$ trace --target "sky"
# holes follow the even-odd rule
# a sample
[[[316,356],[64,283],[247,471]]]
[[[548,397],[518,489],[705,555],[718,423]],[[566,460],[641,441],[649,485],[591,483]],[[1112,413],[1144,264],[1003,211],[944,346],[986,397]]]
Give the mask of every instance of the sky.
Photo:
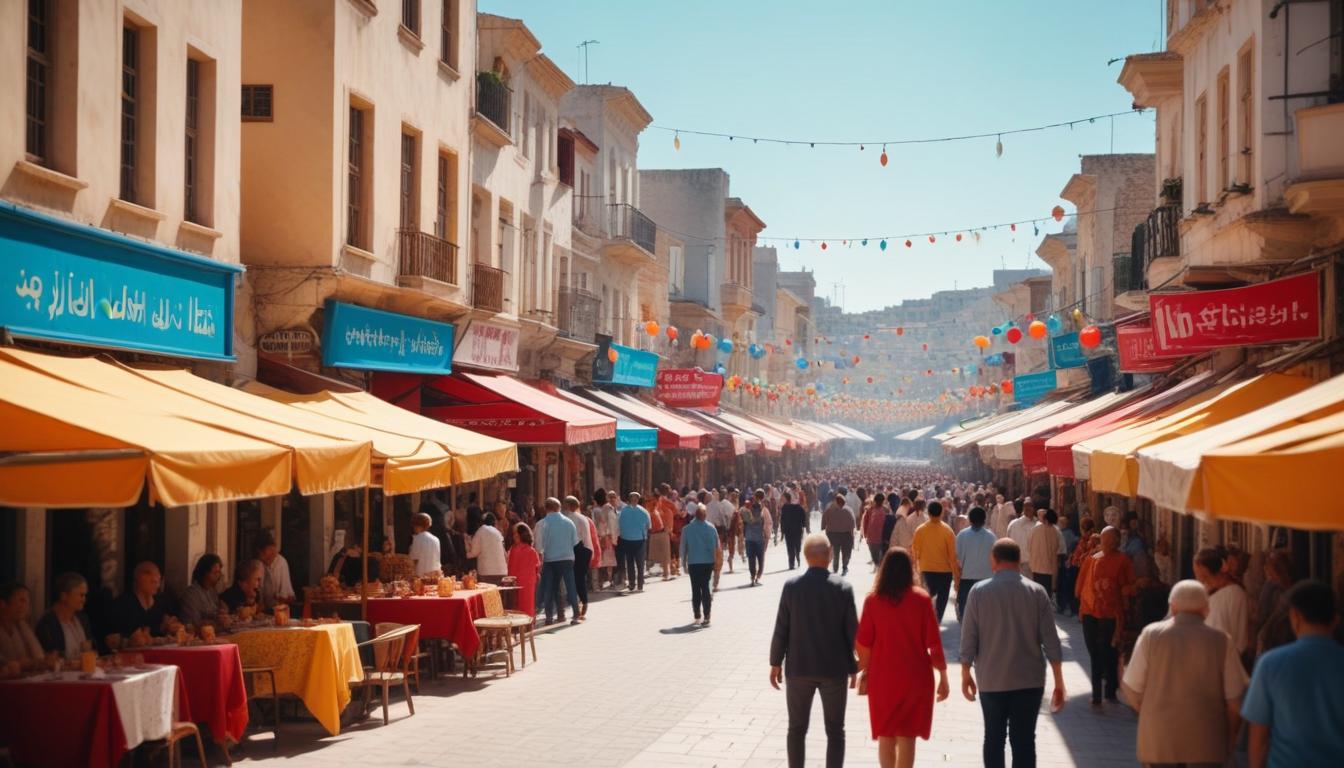
[[[761,238],[777,238],[782,269],[812,269],[819,294],[840,302],[848,312],[877,309],[939,290],[989,285],[995,268],[1046,267],[1033,253],[1041,237],[1064,226],[1055,222],[984,231],[977,242],[972,229],[1048,216],[1055,205],[1073,206],[1057,197],[1086,154],[1154,151],[1153,113],[1133,114],[1049,131],[1003,136],[1003,155],[996,158],[996,138],[887,147],[889,163],[881,166],[882,142],[1007,131],[1130,110],[1131,96],[1115,82],[1123,62],[1107,60],[1159,49],[1162,0],[1084,3],[1049,0],[834,0],[830,3],[782,0],[479,0],[479,11],[523,19],[551,58],[578,83],[613,83],[630,87],[655,121],[640,137],[640,169],[722,167],[730,176],[730,194],[742,198],[767,225]],[[862,149],[775,145],[680,134],[680,149],[674,148],[674,134],[659,127],[814,141],[874,141]],[[915,237],[906,249],[905,235],[958,230],[966,233],[959,244],[953,236]],[[587,77],[580,69],[580,43],[591,39]],[[826,238],[827,249],[810,242],[793,243],[794,238]],[[895,236],[884,253],[878,247],[879,236]]]

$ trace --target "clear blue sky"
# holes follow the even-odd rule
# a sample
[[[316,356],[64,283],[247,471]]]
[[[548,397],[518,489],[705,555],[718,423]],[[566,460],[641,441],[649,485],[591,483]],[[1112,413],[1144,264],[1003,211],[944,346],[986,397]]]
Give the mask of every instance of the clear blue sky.
[[[804,3],[791,0],[563,0],[479,0],[479,10],[523,19],[555,62],[580,83],[578,43],[591,38],[589,82],[628,85],[654,117],[654,125],[752,135],[824,140],[909,139],[1023,128],[1130,109],[1131,97],[1115,81],[1122,63],[1106,64],[1110,58],[1154,50],[1160,37],[1161,0],[1083,3],[1054,0],[848,0]],[[641,136],[640,168],[724,167],[730,175],[732,188],[768,225],[763,237],[838,237],[942,231],[1047,216],[1059,198],[1081,155],[1112,152],[1111,120],[1074,128],[1004,137],[1004,155],[995,159],[995,139],[888,148],[890,163],[880,167],[881,146],[858,148],[785,147],[683,135],[677,152],[671,134],[650,128]],[[1004,230],[962,239],[917,240],[912,250],[893,240],[884,254],[875,243],[780,248],[782,267],[815,271],[820,295],[832,295],[834,283],[843,283],[846,310],[878,308],[947,288],[989,285],[993,268],[1044,267],[1033,254],[1039,238],[1028,224],[1015,234]],[[1113,152],[1153,152],[1152,112],[1115,118]],[[1062,228],[1051,221],[1041,234]]]

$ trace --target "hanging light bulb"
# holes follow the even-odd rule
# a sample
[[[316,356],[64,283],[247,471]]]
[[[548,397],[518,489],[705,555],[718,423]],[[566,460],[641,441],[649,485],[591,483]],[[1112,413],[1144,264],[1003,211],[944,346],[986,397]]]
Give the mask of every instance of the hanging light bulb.
[[[884,144],[882,153],[879,158],[880,164],[883,167],[887,166],[888,162],[888,157],[885,145]]]
[[[1003,152],[1003,143],[1000,135],[996,143],[996,158],[1002,156]]]
[[[679,136],[679,131],[674,134],[674,150],[679,151],[681,144]]]

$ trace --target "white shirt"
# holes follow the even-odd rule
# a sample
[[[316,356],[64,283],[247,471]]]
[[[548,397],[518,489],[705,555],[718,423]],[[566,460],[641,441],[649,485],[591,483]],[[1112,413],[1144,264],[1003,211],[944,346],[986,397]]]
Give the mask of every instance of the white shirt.
[[[589,525],[589,518],[580,511],[572,511],[562,510],[562,514],[574,524],[577,530],[581,544],[590,551],[594,550],[591,532]]]
[[[484,576],[502,576],[508,573],[507,559],[503,543],[503,536],[495,526],[482,525],[468,542],[467,558],[477,558],[477,574]]]
[[[1058,558],[1061,548],[1060,543],[1062,539],[1057,528],[1043,521],[1039,521],[1028,530],[1027,561],[1033,573],[1046,574],[1054,576],[1058,568]]]
[[[598,530],[599,537],[605,537],[609,536],[615,538],[618,534],[618,521],[615,510],[607,503],[592,509],[592,518]]]
[[[921,514],[913,513],[899,518],[894,527],[892,536],[894,545],[902,547],[908,550],[912,547],[915,531],[927,518]]]
[[[1143,694],[1146,688],[1147,660],[1148,650],[1147,639],[1151,633],[1146,631],[1141,633],[1137,639],[1124,673],[1123,684],[1138,694]],[[1242,665],[1236,648],[1233,643],[1227,643],[1223,666],[1223,691],[1226,698],[1231,699],[1241,696],[1247,686],[1248,678]],[[1167,618],[1163,623],[1174,621],[1174,618]]]
[[[1243,588],[1235,583],[1230,583],[1214,591],[1209,598],[1209,613],[1205,623],[1227,633],[1232,640],[1232,646],[1238,653],[1250,647],[1248,634],[1249,600]]]
[[[283,555],[277,553],[273,561],[268,565],[263,564],[265,569],[261,593],[262,603],[268,606],[274,605],[280,599],[290,599],[295,597],[288,564]]]
[[[845,497],[847,506],[852,510],[858,510],[862,509],[862,505],[855,491],[851,490],[847,492]]]
[[[414,572],[416,576],[421,576],[441,569],[440,548],[440,542],[435,536],[426,530],[416,534],[412,540],[409,556],[414,563]]]
[[[1011,515],[1016,513],[1012,504],[1005,501],[1004,503],[995,505],[988,526],[997,539],[1006,537],[1008,525],[1012,518]]]
[[[708,522],[717,527],[727,528],[731,523],[733,513],[735,508],[732,502],[725,499],[717,502],[711,502],[707,511]]]

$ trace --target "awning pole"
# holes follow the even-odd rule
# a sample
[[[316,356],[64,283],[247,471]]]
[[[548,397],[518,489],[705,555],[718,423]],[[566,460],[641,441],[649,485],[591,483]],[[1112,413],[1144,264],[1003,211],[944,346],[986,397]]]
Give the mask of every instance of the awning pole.
[[[366,485],[364,495],[364,507],[362,541],[361,573],[360,596],[361,620],[367,622],[367,591],[366,586],[368,579],[369,537],[370,493],[370,487]]]

